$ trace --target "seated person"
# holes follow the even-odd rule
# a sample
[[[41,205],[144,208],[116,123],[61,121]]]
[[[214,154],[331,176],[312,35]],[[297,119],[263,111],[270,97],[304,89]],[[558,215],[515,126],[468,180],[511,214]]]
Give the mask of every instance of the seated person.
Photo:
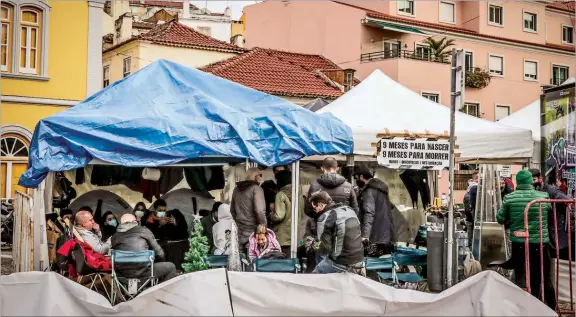
[[[138,251],[153,250],[155,253],[156,261],[153,266],[155,278],[158,278],[160,283],[177,276],[175,264],[168,262],[162,262],[164,259],[164,251],[156,241],[154,236],[150,230],[145,227],[140,226],[136,218],[133,214],[124,214],[121,218],[121,223],[118,227],[116,233],[112,236],[111,241],[112,249],[126,251]],[[128,278],[134,278],[145,277],[146,273],[145,264],[133,264],[128,263],[124,264],[118,264],[114,266],[120,276]]]
[[[188,237],[188,227],[184,215],[178,210],[173,210],[167,211],[167,205],[165,201],[161,199],[155,201],[153,206],[155,211],[148,216],[145,221],[145,225],[154,235],[158,240],[165,241],[169,241],[186,240]]]
[[[118,225],[118,221],[116,217],[113,212],[109,211],[108,211],[106,212],[105,212],[102,218],[102,222],[100,223],[99,224],[101,228],[102,234],[102,240],[105,241],[113,235],[116,231]]]
[[[135,206],[133,210],[134,216],[135,214],[137,221],[140,223],[138,224],[142,224],[141,220],[149,213],[144,202],[138,202]]]
[[[214,223],[212,231],[213,231],[214,248],[214,254],[219,255],[229,255],[231,251],[231,247],[232,239],[231,234],[234,221],[231,214],[230,209],[230,205],[225,204],[221,204],[218,208],[218,222]]]
[[[257,226],[255,231],[249,238],[249,254],[250,262],[257,258],[261,258],[269,253],[276,252],[281,252],[281,248],[274,232],[266,227],[263,223]]]
[[[85,243],[91,246],[94,252],[102,254],[107,254],[111,247],[109,238],[106,242],[102,241],[102,233],[98,224],[94,222],[94,219],[90,211],[81,208],[75,215],[75,228],[78,233]]]

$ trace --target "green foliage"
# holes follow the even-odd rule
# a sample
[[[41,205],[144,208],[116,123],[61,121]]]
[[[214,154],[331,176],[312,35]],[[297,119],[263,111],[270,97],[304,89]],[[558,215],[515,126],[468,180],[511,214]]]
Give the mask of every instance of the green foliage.
[[[427,37],[423,42],[429,46],[431,50],[432,55],[436,57],[441,60],[442,60],[451,55],[451,51],[448,49],[455,45],[453,39],[448,39],[445,37],[439,40],[436,40],[431,37]]]
[[[189,239],[190,247],[189,251],[185,255],[184,262],[182,266],[183,271],[186,273],[204,270],[208,268],[208,266],[204,260],[207,256],[209,250],[207,237],[202,235],[203,230],[203,226],[199,220],[194,220],[194,229],[191,233]]]
[[[465,81],[466,87],[473,88],[481,89],[486,87],[490,83],[491,77],[490,73],[486,70],[477,67],[472,71],[467,71],[465,75]]]

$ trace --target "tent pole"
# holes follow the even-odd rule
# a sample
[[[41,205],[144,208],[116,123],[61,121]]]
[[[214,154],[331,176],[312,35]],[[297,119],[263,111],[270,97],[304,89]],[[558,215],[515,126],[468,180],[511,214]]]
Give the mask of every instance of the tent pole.
[[[464,57],[463,50],[460,50],[452,49],[451,93],[450,122],[450,141],[449,164],[449,195],[450,195],[448,207],[447,241],[446,268],[446,284],[447,288],[451,287],[453,283],[453,264],[454,222],[454,171],[455,159],[454,155],[455,139],[455,117],[456,107],[460,108],[463,101],[464,87],[464,80],[463,61]]]
[[[300,185],[299,168],[299,161],[295,161],[297,162],[292,163],[292,207],[291,236],[291,241],[290,258],[296,258],[297,254],[298,235],[299,213],[299,195],[301,194],[299,190]]]

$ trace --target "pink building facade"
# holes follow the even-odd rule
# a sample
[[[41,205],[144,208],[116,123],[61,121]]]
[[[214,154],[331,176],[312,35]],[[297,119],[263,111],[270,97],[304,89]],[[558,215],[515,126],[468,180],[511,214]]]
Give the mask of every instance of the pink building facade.
[[[321,54],[343,68],[355,69],[357,79],[364,80],[374,69],[379,69],[403,85],[428,98],[448,106],[450,102],[450,66],[447,60],[434,58],[424,41],[428,37],[438,40],[444,38],[453,40],[455,47],[467,51],[466,66],[468,71],[478,73],[477,69],[491,75],[490,83],[482,89],[467,87],[465,91],[465,105],[461,111],[492,121],[502,119],[538,99],[543,86],[559,84],[575,74],[575,21],[574,2],[526,1],[373,1],[375,0],[345,2],[329,1],[265,1],[244,8],[246,29],[245,36],[247,47],[259,47],[313,54]],[[461,203],[467,179],[472,177],[465,171],[459,171],[455,183],[455,200]],[[448,173],[443,172],[439,182],[440,193],[447,193]]]
[[[270,48],[297,52],[323,55],[343,68],[356,69],[356,78],[363,79],[376,69],[380,69],[393,79],[428,98],[445,105],[450,103],[450,67],[447,60],[436,59],[423,41],[428,37],[438,40],[444,38],[453,40],[456,47],[467,51],[467,69],[473,71],[479,69],[491,74],[491,81],[485,88],[467,88],[465,92],[465,107],[460,110],[492,121],[501,119],[538,99],[543,85],[557,84],[575,75],[574,40],[574,3],[482,1],[355,1],[351,2],[319,1],[266,1],[243,8],[246,18],[246,46]]]

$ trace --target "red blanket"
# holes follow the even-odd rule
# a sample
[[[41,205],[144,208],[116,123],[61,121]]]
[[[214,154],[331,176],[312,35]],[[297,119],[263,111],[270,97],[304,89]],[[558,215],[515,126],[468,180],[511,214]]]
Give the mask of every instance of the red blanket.
[[[79,241],[75,239],[71,239],[66,242],[58,249],[57,254],[64,256],[69,257],[71,253],[75,248],[78,243],[82,249],[82,250],[86,264],[95,269],[102,272],[111,272],[111,263],[109,259],[103,255],[98,253],[94,252],[90,245]],[[71,277],[77,277],[78,275],[75,268],[75,263],[69,261],[68,265],[69,273]]]

